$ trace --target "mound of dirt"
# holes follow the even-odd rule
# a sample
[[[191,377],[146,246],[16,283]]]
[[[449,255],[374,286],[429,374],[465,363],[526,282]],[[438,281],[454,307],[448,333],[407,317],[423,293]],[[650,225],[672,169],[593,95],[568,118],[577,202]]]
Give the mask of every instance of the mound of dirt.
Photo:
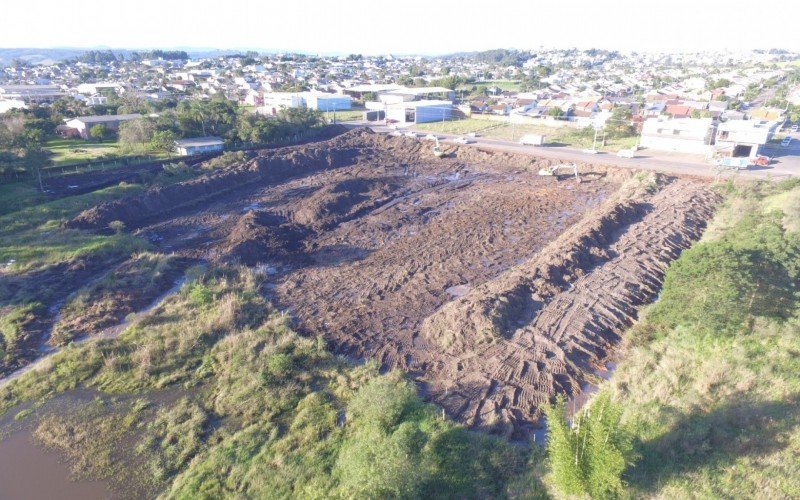
[[[258,157],[243,164],[230,167],[222,171],[205,175],[196,179],[164,187],[153,188],[139,195],[101,204],[84,211],[66,223],[66,227],[79,229],[106,230],[110,222],[120,220],[129,228],[138,227],[145,221],[180,208],[191,206],[215,198],[232,191],[257,182],[274,182],[318,170],[342,167],[354,163],[359,155],[366,152],[359,146],[364,138],[375,134],[362,130],[355,130],[323,142],[261,151]]]
[[[349,220],[356,216],[360,213],[371,209],[388,200],[387,195],[399,186],[378,179],[370,180],[352,178],[330,185],[324,186],[308,197],[303,199],[293,216],[295,222],[320,230],[333,226],[344,220]]]
[[[224,246],[224,254],[226,259],[235,260],[250,266],[270,261],[291,259],[298,260],[302,258],[303,239],[307,233],[305,229],[294,224],[288,223],[284,217],[264,211],[250,211],[238,219]]]

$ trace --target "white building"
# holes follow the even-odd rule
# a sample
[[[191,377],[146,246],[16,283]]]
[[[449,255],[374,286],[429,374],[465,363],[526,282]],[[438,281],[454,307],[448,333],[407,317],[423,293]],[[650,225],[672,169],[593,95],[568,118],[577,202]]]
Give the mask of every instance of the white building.
[[[755,158],[759,154],[761,147],[770,140],[777,126],[777,122],[771,122],[756,120],[730,120],[718,124],[714,152],[723,156]]]
[[[175,149],[178,154],[183,155],[192,155],[201,153],[205,153],[221,151],[224,149],[224,141],[219,137],[200,137],[196,138],[189,138],[177,140],[175,142]]]
[[[66,95],[58,86],[50,85],[0,85],[0,100],[20,100],[27,104],[35,103],[39,104],[44,103],[51,103],[60,98]]]
[[[306,106],[311,109],[322,111],[345,110],[351,109],[352,99],[351,97],[346,95],[318,92],[303,92],[301,95],[304,100]]]
[[[644,147],[659,150],[708,155],[712,152],[712,147],[714,136],[714,131],[711,118],[705,118],[695,119],[691,118],[669,119],[663,117],[648,119],[643,124],[640,145]]]
[[[445,100],[422,100],[418,101],[402,102],[390,104],[386,104],[386,118],[390,120],[394,120],[400,123],[424,123],[448,120],[452,118],[452,114],[453,106],[451,101]]]

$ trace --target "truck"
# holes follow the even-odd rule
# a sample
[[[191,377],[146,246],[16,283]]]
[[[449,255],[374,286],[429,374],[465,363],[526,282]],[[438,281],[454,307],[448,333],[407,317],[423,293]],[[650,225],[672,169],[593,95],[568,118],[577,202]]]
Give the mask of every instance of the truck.
[[[523,145],[540,146],[544,144],[544,136],[536,134],[526,134],[519,140],[519,144]]]

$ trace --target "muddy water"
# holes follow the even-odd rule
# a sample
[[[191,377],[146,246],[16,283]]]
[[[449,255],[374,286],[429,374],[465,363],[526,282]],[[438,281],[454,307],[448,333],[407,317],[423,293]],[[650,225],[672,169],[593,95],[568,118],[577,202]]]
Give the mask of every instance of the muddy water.
[[[108,485],[102,482],[83,480],[73,481],[67,465],[59,461],[55,455],[35,444],[29,430],[20,430],[0,441],[0,500],[48,500],[52,499],[67,500],[88,500],[114,498]]]

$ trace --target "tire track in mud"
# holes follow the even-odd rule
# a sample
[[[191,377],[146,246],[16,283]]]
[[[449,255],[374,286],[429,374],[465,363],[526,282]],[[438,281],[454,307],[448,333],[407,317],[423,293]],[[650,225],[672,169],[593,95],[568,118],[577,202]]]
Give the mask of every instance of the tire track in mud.
[[[666,266],[701,235],[715,203],[715,195],[708,190],[691,182],[675,181],[651,198],[642,217],[617,230],[614,240],[604,251],[608,257],[546,300],[532,318],[525,318],[526,310],[518,311],[511,319],[521,318],[520,324],[512,331],[485,333],[472,331],[472,342],[462,338],[458,346],[445,349],[447,359],[422,376],[428,387],[428,396],[440,403],[452,416],[472,426],[508,431],[508,427],[537,421],[541,415],[541,406],[550,402],[556,394],[575,395],[608,358],[621,340],[621,332],[635,321],[638,307],[654,299],[660,288]],[[463,314],[478,301],[474,297],[472,303],[463,300],[460,310],[448,311],[448,316]],[[483,298],[500,296],[509,289],[501,286],[499,290],[483,291]],[[442,320],[434,315],[425,322],[428,333]],[[567,252],[554,245],[545,252]]]

